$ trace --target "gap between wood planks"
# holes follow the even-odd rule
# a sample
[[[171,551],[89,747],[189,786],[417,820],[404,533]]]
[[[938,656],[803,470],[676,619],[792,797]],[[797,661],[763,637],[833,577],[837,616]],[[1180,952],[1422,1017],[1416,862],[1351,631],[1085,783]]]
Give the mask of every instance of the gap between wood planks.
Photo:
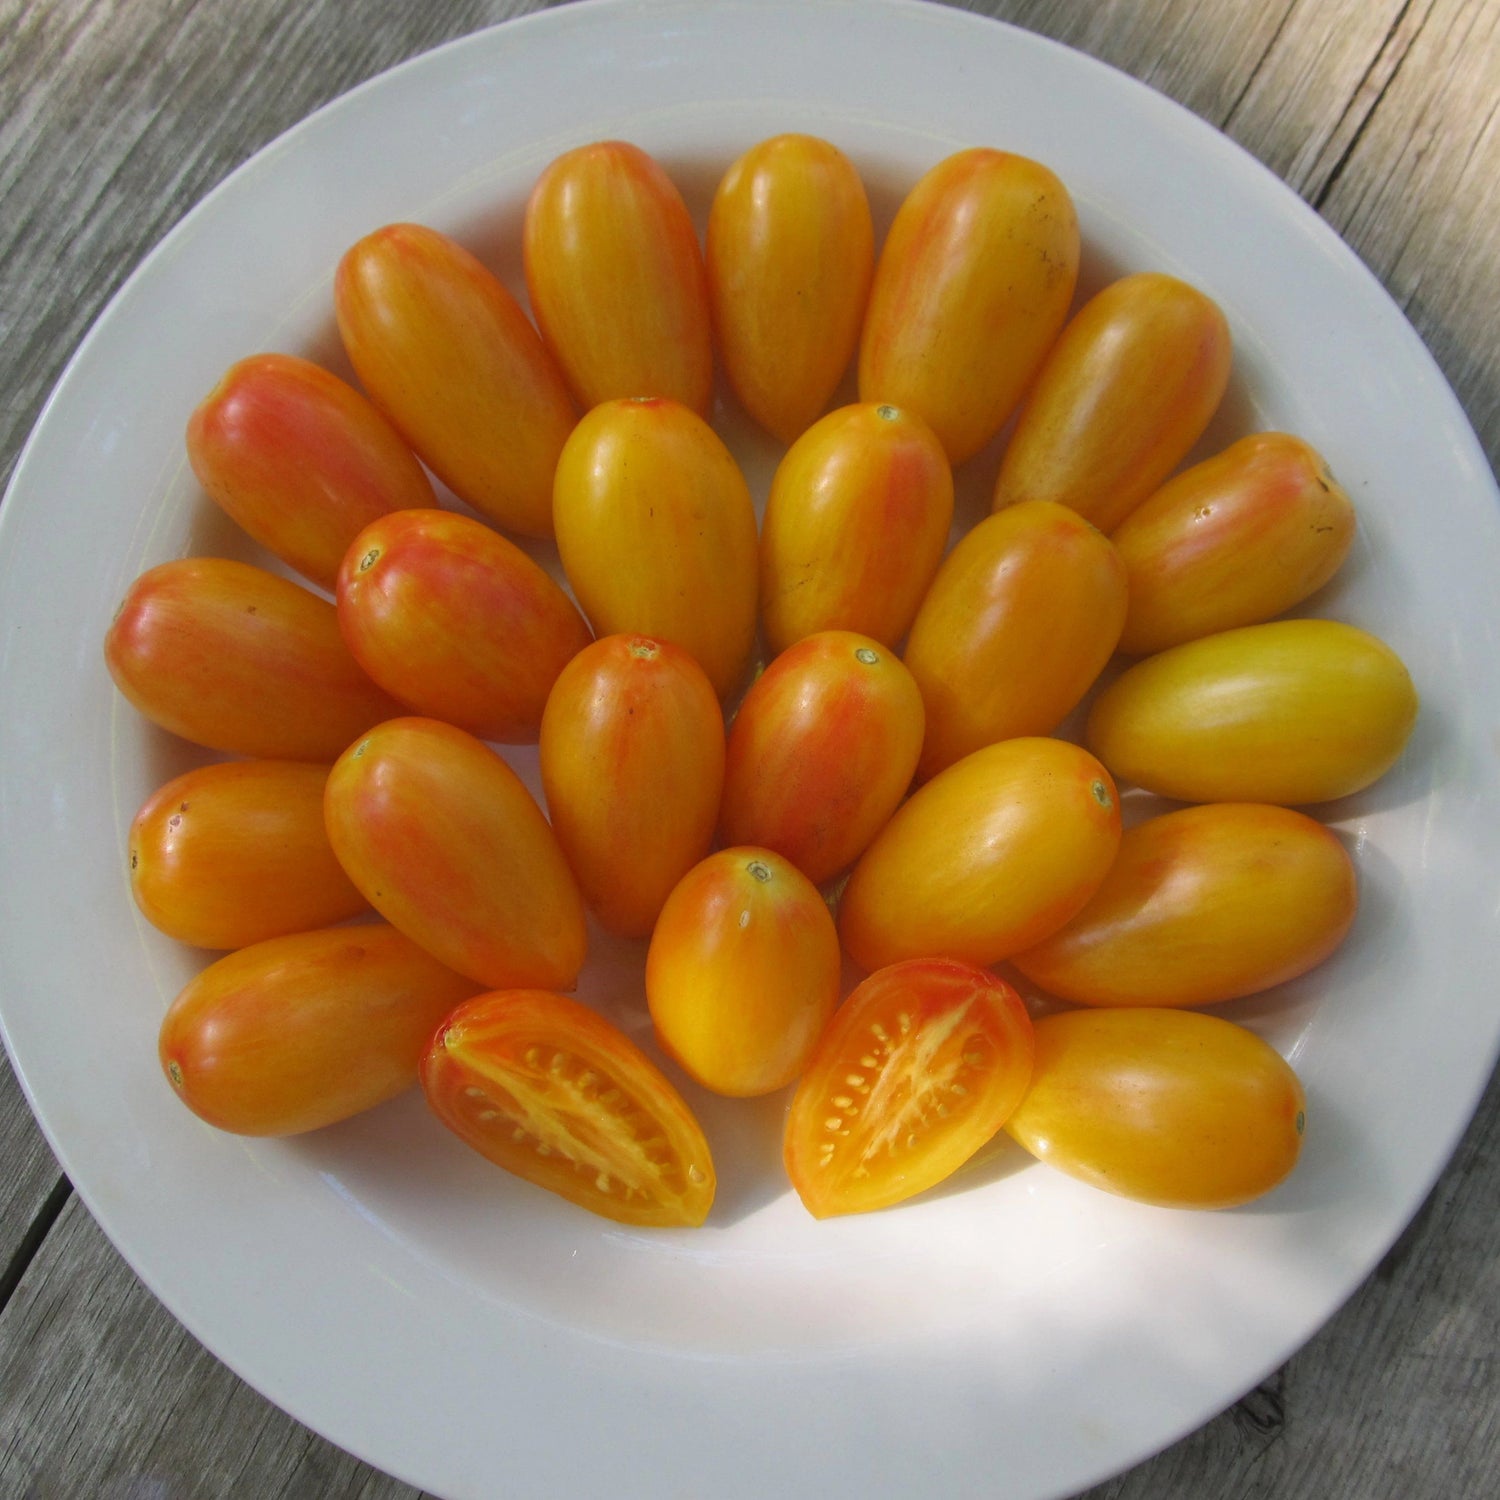
[[[72,1194],[72,1186],[66,1175],[61,1175],[43,1202],[0,1275],[0,1315],[4,1311],[32,1262]]]

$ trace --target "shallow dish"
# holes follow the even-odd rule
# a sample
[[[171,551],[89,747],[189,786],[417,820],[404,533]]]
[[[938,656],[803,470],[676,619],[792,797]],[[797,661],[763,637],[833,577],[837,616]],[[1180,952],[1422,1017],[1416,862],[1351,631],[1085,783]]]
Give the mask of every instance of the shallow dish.
[[[928,1491],[1034,1500],[1081,1490],[1199,1425],[1281,1363],[1352,1293],[1419,1205],[1466,1125],[1500,1043],[1488,974],[1496,931],[1500,787],[1493,746],[1500,691],[1490,600],[1500,568],[1500,509],[1486,463],[1453,397],[1400,312],[1336,237],[1277,180],[1204,124],[1132,81],[1036,37],[940,7],[887,0],[597,0],[513,22],[421,58],[339,100],[256,157],[188,217],[132,278],[78,352],[31,439],[0,515],[0,912],[0,1016],[22,1086],[78,1192],[139,1275],[209,1348],[294,1416],[379,1466],[443,1497],[554,1496],[605,1480],[616,1497],[906,1496]],[[1356,934],[1335,960],[1303,981],[1228,1009],[1291,1057],[1309,1091],[1309,1143],[1294,1178],[1254,1208],[1216,1215],[1155,1211],[1097,1194],[1005,1150],[922,1200],[874,1217],[815,1224],[778,1170],[779,1097],[747,1105],[690,1092],[716,1147],[722,1194],[704,1231],[651,1234],[599,1222],[471,1158],[410,1098],[294,1143],[240,1141],[201,1126],[170,1097],[154,1058],[164,1004],[201,961],[144,926],[130,903],[122,854],[126,826],[146,792],[199,757],[144,725],[109,686],[99,645],[122,590],[147,565],[185,552],[255,555],[196,489],[182,451],[185,416],[230,361],[260,348],[307,353],[343,371],[330,316],[332,271],[343,248],[380,222],[415,218],[455,233],[519,287],[518,227],[526,190],[550,157],[590,138],[627,137],[660,157],[701,215],[726,164],[754,140],[790,128],[831,137],[861,165],[882,224],[920,171],[955,148],[994,144],[1045,160],[1074,192],[1086,241],[1085,286],[1130,269],[1167,269],[1204,287],[1228,313],[1238,350],[1232,393],[1205,446],[1263,426],[1295,430],[1327,455],[1361,512],[1361,533],[1345,573],[1311,608],[1376,630],[1403,655],[1423,693],[1424,713],[1402,766],[1366,793],[1326,810],[1356,854],[1364,895]],[[584,994],[643,1036],[639,946],[598,942]],[[720,423],[762,495],[778,450],[726,409]],[[994,472],[991,452],[963,476],[970,520]]]

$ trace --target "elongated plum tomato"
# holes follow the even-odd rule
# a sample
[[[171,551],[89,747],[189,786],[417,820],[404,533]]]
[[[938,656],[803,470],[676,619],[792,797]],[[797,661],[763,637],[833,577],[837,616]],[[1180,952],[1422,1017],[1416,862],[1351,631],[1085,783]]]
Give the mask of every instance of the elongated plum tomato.
[[[1144,273],[1120,279],[1096,295],[1070,321],[1038,372],[1001,461],[994,500],[996,510],[1025,500],[1047,500],[1074,508],[1106,533],[1111,531],[1175,469],[1201,435],[1220,403],[1230,372],[1231,342],[1227,322],[1216,304],[1197,289],[1169,275]]]
[[[923,740],[923,707],[918,686],[893,652],[867,637],[844,631],[825,631],[805,638],[775,658],[747,692],[730,729],[719,831],[725,843],[762,845],[784,855],[817,885],[829,880],[851,864],[886,823],[909,788]]]
[[[1305,1126],[1305,1097],[1293,1069],[1258,1035],[1219,1017],[1179,1009],[1129,1008],[1062,1012],[1035,1022],[1035,1063],[1031,1087],[1006,1124],[1009,1135],[1040,1160],[1105,1191],[1159,1206],[1206,1209],[1234,1207],[1264,1195],[1289,1175],[1299,1158]]]
[[[128,838],[131,888],[140,911],[160,930],[182,942],[209,949],[236,949],[274,937],[330,926],[363,910],[366,904],[335,858],[324,828],[323,805],[327,768],[301,762],[247,761],[208,765],[174,778],[150,796],[134,817]]]
[[[412,224],[391,224],[359,240],[341,259],[335,281],[335,305],[342,342],[363,387],[420,457],[452,492],[495,523],[532,536],[551,536],[551,481],[557,457],[577,416],[560,371],[511,293],[474,255],[438,231]]]
[[[862,334],[859,361],[859,399],[911,409],[929,422],[955,466],[980,451],[1004,426],[1064,324],[1076,283],[1080,246],[1077,216],[1067,189],[1047,167],[1026,158],[987,148],[971,148],[944,159],[926,173],[900,206],[879,257]]]
[[[794,1096],[785,1127],[784,1158],[788,1175],[805,1206],[818,1218],[877,1209],[898,1203],[945,1180],[997,1133],[1024,1094],[1032,1073],[1032,1021],[1013,988],[985,970],[948,959],[918,959],[891,965],[869,976],[852,992],[825,1031]]]
[[[855,354],[873,272],[874,236],[868,198],[856,167],[827,140],[803,134],[783,134],[758,143],[736,161],[721,180],[711,206],[706,235],[706,263],[715,334],[728,381],[744,407],[757,422],[785,443],[791,443],[823,412]]]
[[[211,498],[252,537],[315,584],[332,591],[343,556],[360,529],[392,510],[435,505],[432,484],[411,449],[369,400],[332,374],[304,359],[271,352],[234,363],[190,416],[185,445],[194,473]]]
[[[1417,718],[1418,698],[1406,667],[1386,644],[1356,627],[1321,618],[1264,623],[1203,637],[1142,660],[1113,682],[1094,702],[1086,729],[1086,742],[1115,775],[1165,796],[1185,801],[1249,801],[1299,805],[1322,802],[1359,791],[1381,777],[1398,760]]]
[[[1303,813],[1272,805],[1219,803],[1187,808],[1154,818],[1124,832],[1117,857],[1100,888],[1075,918],[1036,947],[1011,956],[1014,966],[1048,993],[1063,999],[1098,1006],[1193,1006],[1221,1002],[1260,991],[1303,974],[1335,952],[1352,925],[1358,904],[1353,864],[1336,834]]]
[[[403,710],[360,669],[340,635],[335,606],[292,582],[250,565],[224,559],[186,558],[152,567],[133,582],[105,637],[106,664],[117,687],[141,714],[172,733],[212,749],[245,756],[330,762],[361,732]]]
[[[479,521],[437,509],[401,511],[378,520],[361,532],[345,559],[338,580],[338,623],[352,652],[370,676],[412,711],[454,724],[483,739],[507,743],[535,742],[548,693],[564,665],[592,638],[577,608],[550,575],[522,550]]]
[[[912,626],[903,658],[924,697],[927,729],[918,775],[926,779],[977,749],[1005,738],[1051,733],[1086,694],[1114,650],[1127,608],[1125,570],[1109,540],[1070,509],[1047,502],[1028,502],[987,518],[966,534],[941,565]]]
[[[694,867],[671,892],[653,932],[645,973],[647,998],[658,1041],[692,1078],[717,1093],[737,1097],[763,1095],[787,1085],[802,1071],[839,998],[841,959],[836,928],[820,892],[792,864],[769,850],[739,847],[718,851]]]
[[[766,507],[760,539],[760,585],[763,625],[772,652],[780,652],[805,636],[827,629],[854,630],[892,648],[905,636],[941,560],[952,521],[954,502],[952,473],[940,442],[919,416],[893,406],[856,403],[825,416],[793,443],[776,470]]]
[[[554,503],[559,551],[566,574],[597,635],[638,634],[680,645],[699,662],[722,698],[743,679],[756,632],[757,540],[753,501],[736,461],[709,425],[685,406],[666,399],[642,398],[607,402],[588,413],[568,441],[557,468]]]
[[[385,722],[355,742],[334,764],[325,792],[325,818],[331,844],[347,874],[381,915],[454,969],[488,986],[543,984],[564,989],[574,983],[586,957],[586,930],[582,899],[551,829],[522,781],[498,754],[466,732],[431,719],[407,718]]]
[[[547,701],[540,734],[540,769],[552,825],[590,907],[607,931],[630,937],[648,936],[672,888],[711,848],[723,782],[725,739],[723,713],[714,689],[699,664],[681,648],[642,636],[607,636],[583,650],[563,669]]]
[[[1335,574],[1348,552],[1356,529],[1353,505],[1315,450],[1294,435],[1273,432],[1251,435],[1172,479],[1136,509],[1111,535],[1129,581],[1129,605],[1119,649],[1134,655],[1152,653],[1214,632],[1265,622],[1309,597]]]
[[[1120,814],[1113,781],[1095,758],[1069,742],[1043,738],[1015,738],[976,751],[925,784],[895,814],[857,862],[840,902],[838,929],[853,961],[870,971],[905,959],[942,954],[985,966],[1037,944],[1077,914],[1104,879],[1120,844]]]
[[[439,1119],[469,1146],[506,1171],[608,1219],[627,1224],[663,1227],[701,1226],[715,1197],[715,1172],[706,1138],[685,1102],[660,1070],[620,1030],[574,999],[540,990],[483,994],[459,1006],[440,1027],[422,1064],[421,1077],[428,1103]]]
[[[417,1083],[419,1063],[436,1026],[477,988],[387,925],[375,924],[328,928],[267,940],[226,956],[203,970],[174,1000],[161,1026],[159,1049],[162,1067],[179,1098],[204,1120],[223,1130],[254,1136],[298,1134],[342,1120],[395,1096]]]
[[[682,197],[660,164],[629,142],[605,141],[576,148],[553,161],[538,179],[527,204],[523,229],[524,268],[530,299],[540,329],[583,409],[632,395],[669,397],[706,417],[712,404],[713,370],[711,319],[706,273],[696,231]]]

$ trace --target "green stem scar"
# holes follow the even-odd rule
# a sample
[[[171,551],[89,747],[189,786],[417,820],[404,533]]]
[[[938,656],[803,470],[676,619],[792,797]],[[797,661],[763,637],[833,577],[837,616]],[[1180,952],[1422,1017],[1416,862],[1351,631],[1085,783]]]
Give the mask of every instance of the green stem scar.
[[[759,860],[751,860],[746,864],[746,869],[750,875],[758,881],[763,883],[768,882],[772,879],[772,873],[769,867]]]

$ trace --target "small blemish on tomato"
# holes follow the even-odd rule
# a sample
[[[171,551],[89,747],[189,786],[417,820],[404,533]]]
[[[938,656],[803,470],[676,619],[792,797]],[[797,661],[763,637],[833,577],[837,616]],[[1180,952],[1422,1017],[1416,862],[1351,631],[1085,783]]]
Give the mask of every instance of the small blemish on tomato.
[[[1305,1132],[1305,1113],[1299,1109],[1296,1116],[1294,1124],[1296,1133],[1300,1136]]]

